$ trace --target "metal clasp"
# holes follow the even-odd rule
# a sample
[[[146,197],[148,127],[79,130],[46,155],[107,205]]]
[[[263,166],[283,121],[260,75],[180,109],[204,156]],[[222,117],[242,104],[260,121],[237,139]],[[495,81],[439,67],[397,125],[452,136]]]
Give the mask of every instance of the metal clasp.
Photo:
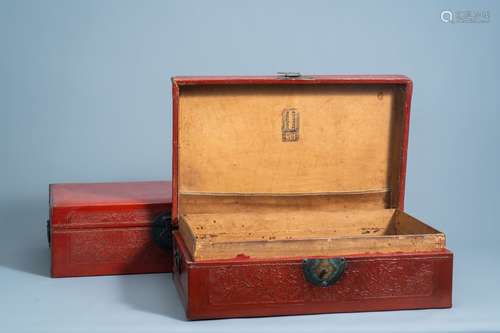
[[[152,231],[153,239],[157,245],[161,248],[170,252],[172,247],[172,232],[171,215],[171,211],[166,211],[158,216],[153,220]]]
[[[49,249],[51,246],[51,222],[49,218],[46,222],[46,228],[47,238]]]
[[[303,264],[303,268],[304,276],[306,280],[314,285],[322,287],[326,287],[331,285],[337,282],[342,276],[344,272],[346,265],[346,260],[343,258],[330,258],[326,259],[304,259]]]
[[[299,72],[278,72],[277,75],[283,78],[299,78],[303,75]]]

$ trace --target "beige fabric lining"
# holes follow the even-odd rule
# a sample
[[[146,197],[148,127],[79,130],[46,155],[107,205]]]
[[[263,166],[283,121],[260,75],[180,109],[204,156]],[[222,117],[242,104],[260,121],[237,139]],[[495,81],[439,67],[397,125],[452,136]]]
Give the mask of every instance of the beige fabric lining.
[[[182,87],[180,98],[179,127],[179,192],[183,201],[182,194],[218,194],[305,195],[317,193],[356,192],[397,190],[401,149],[402,105],[401,93],[397,87],[389,86],[374,87],[368,86],[288,86],[284,87],[266,86],[233,86],[199,87]],[[282,137],[283,110],[293,109],[300,115],[298,134],[298,141],[283,142]]]
[[[181,194],[179,202],[179,211],[191,214],[200,213],[269,212],[304,211],[333,211],[349,209],[364,209],[389,208],[388,203],[390,199],[390,191],[380,192],[348,195],[350,194],[324,195],[214,195],[201,195]]]

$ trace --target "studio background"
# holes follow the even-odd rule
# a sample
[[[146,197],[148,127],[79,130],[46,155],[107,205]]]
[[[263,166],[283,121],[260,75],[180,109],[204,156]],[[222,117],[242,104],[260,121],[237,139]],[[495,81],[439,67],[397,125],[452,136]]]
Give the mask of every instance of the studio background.
[[[0,1],[0,212],[0,330],[5,332],[28,331],[136,331],[195,330],[241,332],[261,330],[297,332],[313,328],[317,331],[422,331],[500,331],[499,307],[500,197],[499,154],[500,2],[488,1],[184,1]],[[49,254],[45,231],[48,208],[48,183],[152,180],[171,179],[171,75],[267,75],[282,71],[299,71],[306,74],[406,74],[414,80],[409,146],[405,210],[446,233],[448,247],[455,253],[454,306],[451,310],[429,310],[193,322],[185,322],[179,301],[168,274],[62,279],[49,279]],[[481,22],[442,22],[442,11],[467,11],[487,13]]]

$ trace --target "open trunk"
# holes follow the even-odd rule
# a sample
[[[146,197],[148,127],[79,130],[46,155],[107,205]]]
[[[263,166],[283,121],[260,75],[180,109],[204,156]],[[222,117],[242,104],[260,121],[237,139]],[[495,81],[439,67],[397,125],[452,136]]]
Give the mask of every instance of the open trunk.
[[[445,235],[404,212],[404,196],[411,88],[411,81],[403,76],[313,76],[309,77],[181,77],[173,79],[173,222],[178,228],[176,233],[174,280],[185,303],[188,317],[192,319],[244,316],[435,307],[451,306],[451,275],[452,255],[445,247]]]

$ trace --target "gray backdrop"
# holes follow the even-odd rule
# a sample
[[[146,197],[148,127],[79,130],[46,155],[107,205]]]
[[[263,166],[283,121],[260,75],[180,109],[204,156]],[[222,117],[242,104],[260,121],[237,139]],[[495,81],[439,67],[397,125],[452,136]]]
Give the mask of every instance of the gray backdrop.
[[[263,330],[367,331],[500,331],[498,236],[500,230],[499,163],[500,4],[492,1],[343,1],[0,1],[0,176],[1,237],[0,242],[0,331],[106,331],[182,331],[197,330],[239,332]],[[171,174],[171,120],[170,77],[174,75],[209,74],[271,74],[284,70],[323,74],[406,74],[414,80],[407,181],[406,210],[447,233],[449,248],[455,252],[454,308],[450,310],[429,310],[193,322],[186,322],[168,274],[66,279],[53,280],[48,277],[49,264],[44,225],[47,214],[48,183],[56,182],[117,181],[169,179]]]

